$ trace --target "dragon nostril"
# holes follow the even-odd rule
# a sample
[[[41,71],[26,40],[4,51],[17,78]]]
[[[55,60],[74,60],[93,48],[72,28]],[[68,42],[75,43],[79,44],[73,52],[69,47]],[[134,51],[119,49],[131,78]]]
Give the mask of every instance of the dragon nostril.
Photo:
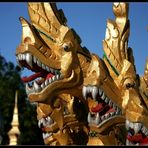
[[[24,43],[28,43],[27,44],[31,43],[31,38],[30,37],[26,37],[24,40]]]
[[[133,84],[127,83],[126,86],[127,89],[132,88],[134,88],[135,84]]]

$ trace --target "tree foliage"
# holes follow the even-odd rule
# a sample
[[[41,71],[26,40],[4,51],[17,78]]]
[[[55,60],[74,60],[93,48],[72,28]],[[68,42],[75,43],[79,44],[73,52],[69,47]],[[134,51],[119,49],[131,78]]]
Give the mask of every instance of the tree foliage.
[[[8,133],[11,128],[11,123],[13,115],[14,106],[15,98],[15,93],[17,89],[18,91],[18,104],[19,122],[19,126],[20,134],[18,138],[18,144],[21,145],[44,145],[41,132],[38,126],[36,115],[36,106],[31,105],[29,101],[27,100],[27,96],[25,90],[24,84],[22,82],[20,77],[21,73],[21,69],[17,66],[16,66],[11,62],[7,62],[4,57],[3,58],[0,54],[0,112],[3,119],[3,126],[0,131],[3,138],[2,143],[4,145],[8,145],[9,143],[9,138]]]

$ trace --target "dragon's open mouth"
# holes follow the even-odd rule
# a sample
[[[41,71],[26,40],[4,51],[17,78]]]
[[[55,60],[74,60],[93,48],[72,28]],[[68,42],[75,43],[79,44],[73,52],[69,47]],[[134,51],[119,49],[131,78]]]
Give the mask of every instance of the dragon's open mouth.
[[[53,120],[50,116],[48,116],[44,118],[41,118],[38,122],[39,129],[40,127],[43,133],[42,136],[43,134],[43,139],[45,139],[51,136],[52,136],[52,132],[51,131],[47,132],[45,129],[51,128],[52,130],[52,128],[55,124]]]
[[[129,145],[148,145],[148,130],[145,126],[140,123],[135,123],[131,122],[128,120],[126,120],[126,128],[128,132],[127,135],[127,139],[126,144]]]
[[[38,121],[38,125],[39,127],[42,131],[42,136],[45,141],[46,144],[51,143],[57,140],[54,138],[53,139],[53,134],[58,132],[59,129],[57,125],[56,121],[55,121],[49,116],[46,117],[44,117],[39,120]],[[48,142],[49,143],[46,142],[47,140]]]
[[[83,90],[83,95],[85,99],[87,96],[91,95],[93,99],[97,102],[97,105],[96,106],[91,108],[89,113],[88,114],[88,120],[89,124],[94,125],[96,125],[101,126],[103,123],[116,116],[121,115],[121,109],[113,102],[107,97],[103,91],[95,86],[89,86],[85,87],[84,85]]]
[[[41,91],[47,86],[55,81],[62,79],[62,77],[59,69],[56,69],[49,67],[41,62],[38,58],[34,56],[29,53],[26,53],[22,54],[18,54],[17,56],[17,60],[18,64],[22,67],[24,67],[36,73],[28,77],[23,77],[22,80],[25,84],[26,82],[26,90],[27,94],[40,92]]]
[[[38,120],[38,126],[41,130],[42,132],[42,136],[44,140],[45,144],[48,144],[56,141],[56,138],[55,140],[54,135],[58,133],[60,129],[61,130],[63,131],[65,129],[66,125],[70,126],[72,128],[71,124],[72,124],[76,123],[77,125],[77,122],[74,114],[71,114],[68,110],[68,108],[64,107],[64,109],[62,113],[62,114],[65,119],[64,125],[63,127],[59,127],[59,125],[57,121],[58,120],[55,120],[52,114],[53,112],[39,119]]]

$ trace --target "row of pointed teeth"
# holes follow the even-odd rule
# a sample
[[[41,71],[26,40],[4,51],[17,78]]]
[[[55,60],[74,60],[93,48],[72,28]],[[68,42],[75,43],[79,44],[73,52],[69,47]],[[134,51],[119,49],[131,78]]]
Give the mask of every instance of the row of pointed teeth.
[[[100,98],[107,104],[111,107],[113,107],[116,111],[117,109],[117,112],[120,110],[117,105],[108,98],[103,91],[104,90],[97,88],[99,87],[93,86],[83,86],[82,93],[84,98],[86,99],[88,94],[91,93],[94,100],[97,101],[97,94],[99,93]]]
[[[54,123],[53,119],[49,116],[45,117],[47,118],[40,118],[42,119],[38,120],[38,124],[39,128],[42,128],[42,126],[45,127],[52,125]]]
[[[54,120],[50,116],[47,116],[48,117],[42,118],[40,120],[38,120],[38,126],[39,128],[50,126],[54,123]],[[67,114],[70,114],[66,111],[66,113],[65,113],[67,115]],[[65,111],[64,111],[65,112]]]
[[[101,116],[100,116],[98,111],[95,116],[96,117],[92,116],[91,112],[88,113],[88,118],[87,119],[89,124],[93,124],[98,125],[104,121],[105,121],[112,117],[116,115],[121,115],[121,112],[119,108],[116,112],[111,112]]]
[[[133,144],[135,143],[130,142],[127,138],[126,141],[126,145],[129,146],[139,146],[139,143]]]
[[[55,74],[55,75],[60,74],[59,70],[58,70],[51,68],[50,68],[44,64],[37,58],[29,53],[25,53],[23,54],[18,54],[16,58],[18,63],[20,66],[21,68],[21,65],[19,61],[25,60],[28,65],[32,68],[33,66],[33,62],[43,69],[50,73]]]
[[[45,139],[53,135],[53,133],[52,132],[48,132],[46,133],[42,133],[43,140],[44,139]]]
[[[141,124],[143,123],[135,123],[131,122],[128,120],[126,120],[126,129],[129,130],[130,128],[134,130],[135,134],[136,134],[141,130],[142,133],[146,136],[148,136],[148,129],[143,125]]]
[[[39,120],[38,121],[38,127],[40,128],[44,127],[48,127],[52,126],[55,122],[50,116],[45,117],[47,118],[42,118]],[[43,132],[42,135],[43,139],[45,139],[50,137],[54,134],[51,132]],[[70,113],[67,111],[62,112],[65,114],[63,115],[67,115]]]
[[[87,95],[90,93],[91,93],[94,100],[96,100],[96,98],[98,93],[98,90],[100,94],[102,95],[102,91],[101,90],[100,92],[96,86],[91,86],[87,85],[89,86],[83,86],[82,93],[84,98],[87,99]]]
[[[37,85],[39,84],[35,81],[32,82],[33,86],[31,87],[30,88],[29,83],[26,83],[26,93],[29,94],[35,92],[39,92],[43,90],[44,88],[55,81],[62,79],[62,75],[55,75],[50,78],[45,80],[46,81],[41,84],[42,85]]]

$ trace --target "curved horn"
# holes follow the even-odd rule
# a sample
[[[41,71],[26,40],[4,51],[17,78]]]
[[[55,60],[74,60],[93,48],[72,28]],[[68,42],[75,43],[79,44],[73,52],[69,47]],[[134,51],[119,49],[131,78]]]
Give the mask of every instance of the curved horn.
[[[49,34],[54,38],[58,37],[60,34],[60,29],[63,25],[66,26],[66,21],[67,21],[62,10],[58,10],[55,3],[46,3],[48,2],[42,3],[43,2],[37,3],[39,2],[33,3],[29,2],[28,5],[28,10],[30,18],[31,21],[34,26],[41,31],[48,35]]]
[[[125,59],[130,61],[134,61],[128,59],[131,58],[131,55],[129,55],[127,44],[128,44],[129,31],[130,23],[129,25],[128,14],[128,10],[129,4],[127,3],[113,3],[113,11],[116,18],[114,19],[116,20],[110,20],[110,18],[107,22],[107,26],[105,40],[103,40],[103,48],[105,53],[104,54],[104,60],[113,78],[119,75],[122,69],[124,62]],[[114,71],[114,73],[112,72],[110,71]]]

